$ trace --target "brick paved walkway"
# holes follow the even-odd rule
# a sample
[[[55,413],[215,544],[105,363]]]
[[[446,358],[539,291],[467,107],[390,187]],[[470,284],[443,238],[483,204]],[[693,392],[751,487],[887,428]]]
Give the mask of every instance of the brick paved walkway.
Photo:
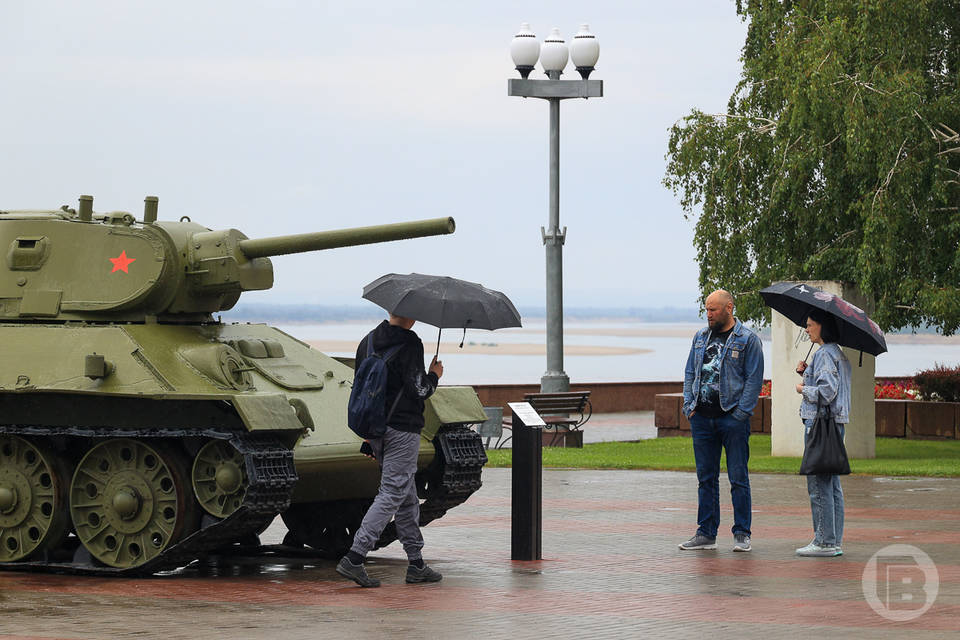
[[[405,563],[399,547],[373,553],[370,572],[385,582],[381,589],[363,590],[339,578],[327,561],[240,560],[217,567],[189,568],[180,575],[133,580],[102,579],[0,572],[0,638],[119,638],[290,638],[437,637],[441,638],[630,637],[686,638],[703,636],[756,638],[785,637],[904,638],[917,639],[957,637],[960,621],[960,479],[903,479],[851,477],[844,480],[848,508],[844,557],[827,559],[797,558],[792,551],[811,539],[805,484],[799,476],[753,475],[754,551],[746,555],[731,552],[729,493],[724,486],[720,549],[710,552],[682,552],[675,546],[695,530],[696,482],[694,474],[662,472],[545,470],[543,562],[510,562],[510,469],[485,470],[485,487],[463,506],[425,528],[425,558],[446,576],[440,584],[403,585]],[[892,622],[877,614],[865,600],[861,581],[870,556],[890,544],[911,544],[928,554],[938,569],[939,591],[932,608],[910,622]],[[878,568],[878,593],[902,611],[915,611],[925,598],[921,573],[901,557]],[[284,532],[279,519],[265,535],[265,542],[278,542]]]
[[[583,427],[583,441],[588,444],[593,443],[619,441],[635,441],[658,438],[658,430],[655,424],[655,415],[653,411],[634,411],[632,412],[600,413],[593,414],[589,420]],[[511,448],[513,439],[504,439],[502,448]],[[494,438],[490,442],[490,447],[495,447],[498,441]],[[506,435],[510,435],[510,431],[506,431]]]

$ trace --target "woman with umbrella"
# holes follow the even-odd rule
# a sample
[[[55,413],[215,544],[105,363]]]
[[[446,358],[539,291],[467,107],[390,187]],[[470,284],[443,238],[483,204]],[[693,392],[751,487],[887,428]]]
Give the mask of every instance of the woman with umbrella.
[[[805,330],[811,342],[820,345],[809,366],[804,359],[798,363],[797,372],[803,376],[803,382],[796,385],[796,391],[802,395],[800,415],[805,427],[805,445],[809,447],[811,430],[819,413],[831,411],[842,438],[845,425],[849,422],[851,366],[838,343],[838,329],[834,316],[823,310],[812,307],[807,315]],[[844,521],[844,500],[839,475],[807,475],[814,532],[814,538],[811,543],[796,550],[797,555],[811,557],[830,557],[842,555],[842,541]]]
[[[811,342],[820,346],[809,366],[801,360],[796,371],[804,377],[795,389],[803,396],[800,411],[806,430],[804,458],[817,448],[811,446],[811,430],[819,415],[829,410],[842,438],[844,429],[850,418],[851,365],[841,350],[841,346],[860,351],[861,365],[864,352],[876,356],[887,351],[883,331],[862,309],[838,296],[806,283],[790,282],[777,282],[759,292],[766,304],[806,330]],[[843,493],[837,474],[807,475],[814,529],[814,541],[796,551],[802,556],[829,557],[841,555],[844,517]],[[848,464],[838,464],[837,468],[849,473]],[[840,457],[846,462],[845,452],[841,448]]]

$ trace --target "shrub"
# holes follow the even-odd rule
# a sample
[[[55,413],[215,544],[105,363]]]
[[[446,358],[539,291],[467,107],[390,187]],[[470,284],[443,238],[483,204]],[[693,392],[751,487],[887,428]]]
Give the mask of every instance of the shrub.
[[[914,377],[914,383],[919,393],[924,399],[954,402],[960,401],[960,366],[950,367],[937,363],[934,368],[918,372]]]

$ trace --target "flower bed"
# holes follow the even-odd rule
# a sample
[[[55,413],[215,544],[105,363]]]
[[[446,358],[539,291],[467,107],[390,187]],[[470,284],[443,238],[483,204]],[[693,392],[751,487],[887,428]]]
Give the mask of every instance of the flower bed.
[[[878,380],[875,384],[874,394],[876,399],[893,399],[910,400],[917,399],[919,395],[919,391],[912,381],[890,381]],[[772,381],[765,381],[761,388],[760,397],[771,397]]]
[[[875,385],[874,394],[876,399],[893,399],[912,400],[917,398],[918,392],[916,388],[912,382],[902,382],[878,381]]]

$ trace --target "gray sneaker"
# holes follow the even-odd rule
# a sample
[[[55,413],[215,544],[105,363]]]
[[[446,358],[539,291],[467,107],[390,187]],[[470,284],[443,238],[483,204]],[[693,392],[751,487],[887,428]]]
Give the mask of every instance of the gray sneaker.
[[[339,562],[336,568],[337,573],[347,578],[352,580],[362,587],[380,587],[380,580],[370,577],[367,573],[363,564],[357,565],[352,564],[345,555]]]
[[[803,547],[796,549],[796,555],[803,557],[833,557],[841,555],[843,551],[834,546],[823,546],[811,543]]]
[[[716,538],[711,538],[698,533],[688,540],[678,545],[681,550],[712,550],[717,549]]]
[[[442,579],[442,575],[425,564],[423,568],[419,568],[412,564],[408,566],[406,577],[406,583],[415,583],[438,582]]]
[[[751,545],[751,540],[749,536],[743,533],[739,533],[734,535],[735,541],[733,548],[733,552],[750,552],[752,548]]]

